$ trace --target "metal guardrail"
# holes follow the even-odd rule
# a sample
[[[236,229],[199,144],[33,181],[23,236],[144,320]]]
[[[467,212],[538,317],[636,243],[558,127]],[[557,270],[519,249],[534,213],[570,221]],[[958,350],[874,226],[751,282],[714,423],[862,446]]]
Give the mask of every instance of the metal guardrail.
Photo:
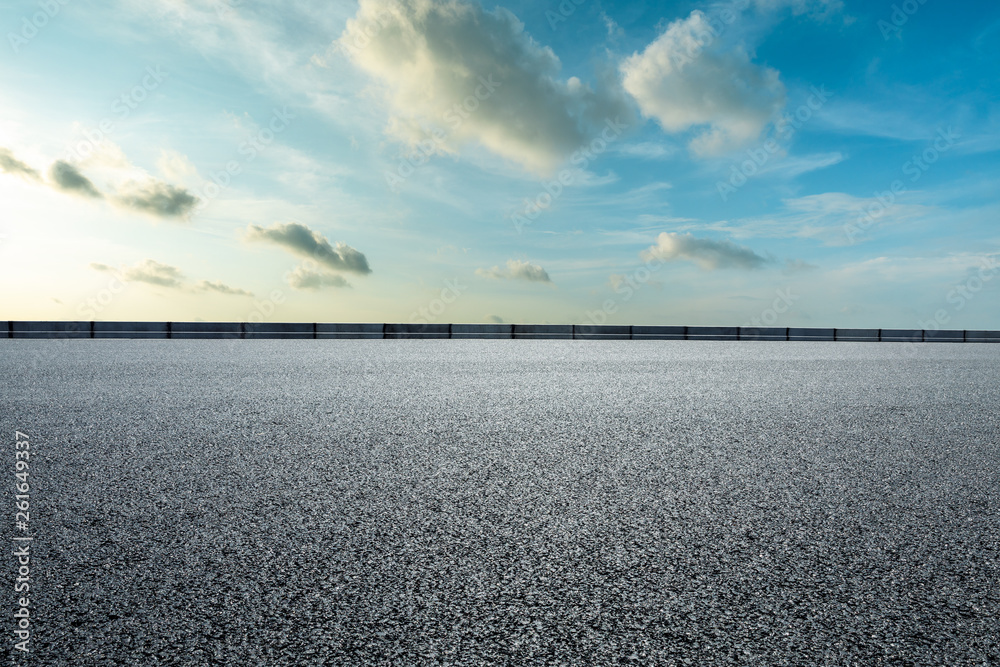
[[[486,324],[338,323],[136,322],[7,321],[5,331],[0,327],[0,338],[37,339],[123,338],[140,339],[523,339],[779,341],[912,342],[1000,343],[1000,331],[976,330],[924,330],[890,329],[718,327],[694,326]]]

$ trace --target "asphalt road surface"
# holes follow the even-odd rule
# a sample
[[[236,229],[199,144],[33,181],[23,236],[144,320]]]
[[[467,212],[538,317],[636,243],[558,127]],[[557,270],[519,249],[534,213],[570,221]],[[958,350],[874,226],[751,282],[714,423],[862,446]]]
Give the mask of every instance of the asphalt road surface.
[[[998,665],[1000,654],[1000,345],[525,341],[5,341],[0,341],[0,424],[8,474],[4,535],[15,550],[30,536],[29,656],[16,652],[18,556],[3,558],[4,623],[13,665]],[[15,525],[16,430],[30,439],[30,524],[23,530]]]

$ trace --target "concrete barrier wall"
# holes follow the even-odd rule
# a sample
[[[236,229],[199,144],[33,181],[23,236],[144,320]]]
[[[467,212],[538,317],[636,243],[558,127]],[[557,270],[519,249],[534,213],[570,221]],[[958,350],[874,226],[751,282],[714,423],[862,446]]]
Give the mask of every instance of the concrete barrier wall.
[[[878,342],[881,330],[877,329],[835,329],[834,339],[838,341],[855,342]]]
[[[961,330],[947,330],[933,331],[929,330],[924,332],[925,342],[965,342],[965,332]]]
[[[632,327],[627,325],[575,325],[573,329],[573,338],[580,340],[630,340],[632,337]]]
[[[744,327],[740,329],[740,340],[788,340],[789,332],[789,328],[772,328],[750,327]]]
[[[316,327],[317,339],[383,339],[386,325],[381,323],[318,323]]]
[[[632,327],[633,339],[664,340],[686,340],[688,327],[682,326],[654,326],[636,325]]]
[[[482,325],[472,324],[454,324],[452,327],[452,338],[463,339],[508,339],[513,338],[513,324],[486,324]]]
[[[25,322],[12,321],[8,323],[8,336],[15,338],[61,339],[88,338],[92,337],[92,322],[76,322],[72,321],[52,322],[39,321]]]
[[[519,338],[569,339],[573,339],[574,325],[531,325],[515,324],[513,327],[513,338]]]
[[[687,327],[687,340],[712,340],[716,341],[739,340],[739,327]]]
[[[924,330],[919,330],[882,329],[880,340],[883,342],[923,342],[924,338]]]
[[[835,341],[835,329],[829,328],[790,328],[788,334],[788,340],[795,341]]]
[[[394,323],[239,323],[207,322],[85,322],[10,321],[0,324],[0,338],[41,339],[113,338],[244,339],[515,339],[775,341],[816,341],[920,343],[1000,343],[1000,331],[968,330],[940,330],[795,328],[741,327],[702,327],[630,325],[569,325]]]
[[[168,337],[168,325],[164,322],[94,322],[94,338],[152,338],[164,339]]]

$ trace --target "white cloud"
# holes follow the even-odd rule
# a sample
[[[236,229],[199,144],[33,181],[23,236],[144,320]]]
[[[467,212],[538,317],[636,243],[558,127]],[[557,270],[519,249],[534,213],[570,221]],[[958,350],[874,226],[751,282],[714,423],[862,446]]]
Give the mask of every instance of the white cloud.
[[[522,280],[532,282],[552,283],[551,278],[542,266],[525,261],[512,259],[507,262],[506,269],[495,266],[491,269],[477,269],[476,274],[487,278],[505,280]]]
[[[745,45],[729,43],[715,32],[705,14],[696,10],[688,18],[671,23],[663,33],[641,53],[634,54],[621,65],[625,90],[633,96],[645,116],[655,118],[666,131],[677,133],[698,127],[698,133],[689,144],[691,151],[698,156],[715,155],[745,146],[758,138],[768,123],[773,121],[785,102],[785,89],[776,70],[753,63]]]
[[[239,288],[235,288],[223,283],[216,281],[201,280],[194,286],[194,290],[200,292],[212,292],[222,294],[228,296],[236,296],[253,297],[253,293]]]
[[[349,283],[346,279],[339,275],[313,270],[305,265],[300,265],[286,275],[286,279],[290,286],[295,289],[312,291],[321,289],[327,287],[350,287]]]
[[[91,264],[92,268],[99,271],[119,274],[122,280],[126,282],[140,282],[162,287],[175,288],[183,287],[184,276],[178,268],[160,263],[149,258],[131,267],[126,268],[119,272],[109,266],[98,263]]]
[[[413,146],[430,138],[424,127],[438,129],[437,151],[456,152],[469,143],[479,145],[536,173],[548,173],[599,132],[606,120],[629,115],[622,95],[607,91],[615,86],[609,81],[604,91],[596,91],[573,76],[566,81],[559,79],[560,61],[551,49],[540,45],[524,32],[523,25],[510,11],[500,7],[491,12],[467,0],[400,0],[393,2],[362,0],[356,17],[349,22],[338,44],[356,66],[383,84],[390,113],[389,134]]]
[[[345,271],[366,274],[372,273],[365,255],[354,248],[342,242],[332,245],[326,237],[302,224],[294,222],[290,223],[279,223],[267,228],[251,224],[246,231],[246,240],[267,242],[284,248],[293,254],[307,258],[334,271]]]
[[[667,262],[681,260],[693,261],[705,270],[729,268],[748,270],[761,268],[772,261],[756,253],[748,247],[740,246],[729,241],[698,238],[688,234],[664,233],[659,234],[657,244],[640,253],[644,261],[657,259]]]

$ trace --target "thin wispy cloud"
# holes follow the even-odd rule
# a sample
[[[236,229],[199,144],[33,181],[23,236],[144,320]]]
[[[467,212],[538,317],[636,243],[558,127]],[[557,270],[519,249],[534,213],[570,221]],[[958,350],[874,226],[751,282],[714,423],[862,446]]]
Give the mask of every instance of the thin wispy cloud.
[[[184,286],[184,274],[176,267],[158,262],[151,259],[146,259],[131,267],[126,267],[119,270],[104,264],[98,263],[91,264],[91,268],[98,271],[117,274],[123,281],[144,283],[161,287],[180,289]]]
[[[476,274],[482,277],[499,280],[518,280],[530,282],[551,283],[551,278],[545,269],[539,265],[523,260],[510,259],[504,268],[497,266],[487,269],[477,269]]]
[[[125,283],[142,283],[154,286],[197,293],[213,293],[229,296],[250,297],[254,296],[252,292],[231,286],[218,281],[200,280],[192,284],[187,282],[185,274],[177,267],[159,262],[151,259],[146,259],[134,265],[116,268],[106,264],[94,262],[90,264],[91,269],[99,272],[112,274],[119,280]]]
[[[235,288],[220,282],[215,281],[201,280],[195,285],[193,289],[200,292],[212,292],[229,296],[240,296],[251,297],[255,294],[246,290]]]
[[[647,261],[655,259],[667,262],[682,261],[690,261],[707,270],[729,269],[752,270],[759,269],[774,261],[758,254],[748,247],[738,245],[730,241],[695,237],[690,234],[680,234],[664,232],[660,234],[655,245],[642,252],[641,257]]]
[[[9,149],[5,148],[0,148],[0,171],[34,180],[40,180],[41,176],[37,171],[15,157]]]

